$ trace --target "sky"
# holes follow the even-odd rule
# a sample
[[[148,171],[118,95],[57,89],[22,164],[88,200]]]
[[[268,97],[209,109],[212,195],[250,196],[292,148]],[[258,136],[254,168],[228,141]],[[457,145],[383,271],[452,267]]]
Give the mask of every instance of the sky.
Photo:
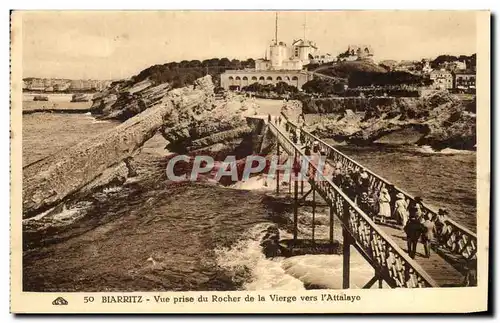
[[[155,64],[162,64],[173,61],[227,57],[231,59],[261,58],[274,37],[275,11],[139,11],[31,11],[22,13],[23,77],[35,77],[85,79],[117,79],[128,78],[139,73],[143,69]],[[349,44],[367,44],[373,48],[375,60],[393,59],[397,60],[431,58],[441,54],[470,55],[476,52],[476,17],[474,11],[324,11],[287,11],[278,13],[278,39],[288,44],[304,36],[304,22],[306,26],[306,38],[316,42],[321,53],[336,55],[346,50]]]

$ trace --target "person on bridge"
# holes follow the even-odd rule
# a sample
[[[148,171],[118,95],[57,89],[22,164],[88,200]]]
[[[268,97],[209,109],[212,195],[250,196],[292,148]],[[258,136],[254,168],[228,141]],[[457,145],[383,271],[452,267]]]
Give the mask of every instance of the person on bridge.
[[[370,180],[368,174],[365,169],[362,169],[360,173],[359,174],[359,194],[363,193],[364,192],[369,193],[370,185]]]
[[[422,225],[424,229],[423,233],[422,234],[422,242],[424,246],[425,254],[425,255],[429,259],[430,255],[431,246],[435,241],[436,228],[434,222],[431,221],[431,217],[430,212],[423,217],[425,219]]]
[[[278,125],[281,125],[281,120],[282,120],[281,116],[282,115],[278,116]]]
[[[344,173],[343,175],[342,170],[340,167],[336,167],[333,174],[332,181],[337,187],[341,188],[343,187],[344,177]]]
[[[305,142],[305,134],[300,127],[299,131],[300,141],[301,143]]]
[[[379,198],[379,209],[378,216],[379,216],[382,223],[385,223],[386,219],[389,219],[391,216],[391,208],[390,204],[391,198],[387,189],[387,188],[383,187],[381,190]]]
[[[320,149],[319,144],[319,142],[318,141],[314,141],[313,144],[313,153],[314,153],[318,154]]]
[[[413,259],[415,258],[418,241],[423,232],[423,227],[419,220],[414,217],[412,214],[404,227],[404,230],[407,236],[407,244],[408,252],[409,256]]]
[[[308,142],[307,144],[306,142],[305,146],[301,147],[304,149],[304,154],[309,157],[310,157],[312,153],[311,147]]]
[[[440,242],[445,242],[446,237],[445,237],[447,229],[445,223],[448,215],[448,211],[445,209],[439,209],[434,221],[436,227],[437,239]]]
[[[271,116],[272,115],[268,114],[268,122],[271,123],[271,119],[272,121],[271,117]]]
[[[358,204],[360,209],[367,215],[371,218],[373,218],[373,207],[374,201],[369,196],[366,192],[363,192],[360,197],[359,202]]]
[[[344,178],[343,189],[343,190],[348,197],[354,202],[356,198],[356,190],[357,190],[356,186],[356,182],[355,182],[353,177],[353,173],[349,174],[346,174],[348,175]]]
[[[404,195],[400,191],[396,196],[397,199],[395,205],[394,214],[394,218],[403,226],[401,227],[405,227],[408,220],[408,205]],[[416,218],[415,215],[414,218]]]
[[[417,219],[419,219],[422,224],[425,220],[423,217],[423,201],[421,197],[417,196],[416,196],[408,208],[410,214],[414,214]]]

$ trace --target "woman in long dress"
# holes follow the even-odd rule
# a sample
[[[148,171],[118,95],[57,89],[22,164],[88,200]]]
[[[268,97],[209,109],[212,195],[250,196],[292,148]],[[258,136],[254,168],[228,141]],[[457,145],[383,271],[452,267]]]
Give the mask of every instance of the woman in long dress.
[[[385,187],[381,190],[379,198],[379,210],[378,214],[382,223],[385,223],[386,219],[391,217],[391,210],[390,203],[391,199],[388,191]]]
[[[398,193],[396,196],[397,200],[396,199],[394,214],[396,219],[401,223],[403,227],[405,226],[408,220],[408,211],[407,209],[408,205],[405,199],[405,197],[402,193]]]

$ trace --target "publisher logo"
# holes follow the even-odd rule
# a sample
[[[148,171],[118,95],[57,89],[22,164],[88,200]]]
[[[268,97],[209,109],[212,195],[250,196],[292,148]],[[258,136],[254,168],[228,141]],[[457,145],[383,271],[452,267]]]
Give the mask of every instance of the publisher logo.
[[[64,298],[60,297],[56,298],[52,303],[54,305],[68,305],[68,303]]]

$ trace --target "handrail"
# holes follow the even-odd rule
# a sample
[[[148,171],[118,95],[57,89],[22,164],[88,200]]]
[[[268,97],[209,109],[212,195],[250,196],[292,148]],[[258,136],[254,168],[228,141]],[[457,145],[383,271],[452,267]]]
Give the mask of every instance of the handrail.
[[[336,216],[341,220],[355,240],[361,247],[384,272],[385,278],[392,280],[392,285],[398,287],[437,287],[438,285],[421,267],[420,265],[411,258],[381,229],[353,202],[349,199],[345,193],[322,174],[305,154],[279,129],[273,123],[269,123],[271,131],[275,132],[278,142],[282,141],[281,144],[290,153],[297,153],[303,156],[319,177],[319,181],[309,178],[310,185],[316,185],[318,191],[326,201],[331,203],[331,206],[336,208]]]
[[[446,245],[440,245],[453,253],[458,254],[468,260],[472,259],[476,255],[477,249],[477,237],[475,233],[448,217],[445,220],[445,228],[446,232],[443,235],[443,243]],[[408,193],[392,184],[391,182],[382,177],[365,167],[346,155],[304,129],[299,127],[294,123],[282,112],[282,114],[288,124],[295,129],[299,128],[302,132],[316,141],[337,156],[333,156],[336,160],[340,159],[339,156],[353,166],[364,169],[373,178],[386,185],[392,185],[396,191],[401,192],[407,198],[414,201],[414,197]],[[423,210],[425,214],[429,213],[435,216],[438,212],[423,204]],[[371,180],[373,186],[380,188],[384,186],[379,183],[375,183],[375,180]],[[329,152],[327,156],[331,156]]]

